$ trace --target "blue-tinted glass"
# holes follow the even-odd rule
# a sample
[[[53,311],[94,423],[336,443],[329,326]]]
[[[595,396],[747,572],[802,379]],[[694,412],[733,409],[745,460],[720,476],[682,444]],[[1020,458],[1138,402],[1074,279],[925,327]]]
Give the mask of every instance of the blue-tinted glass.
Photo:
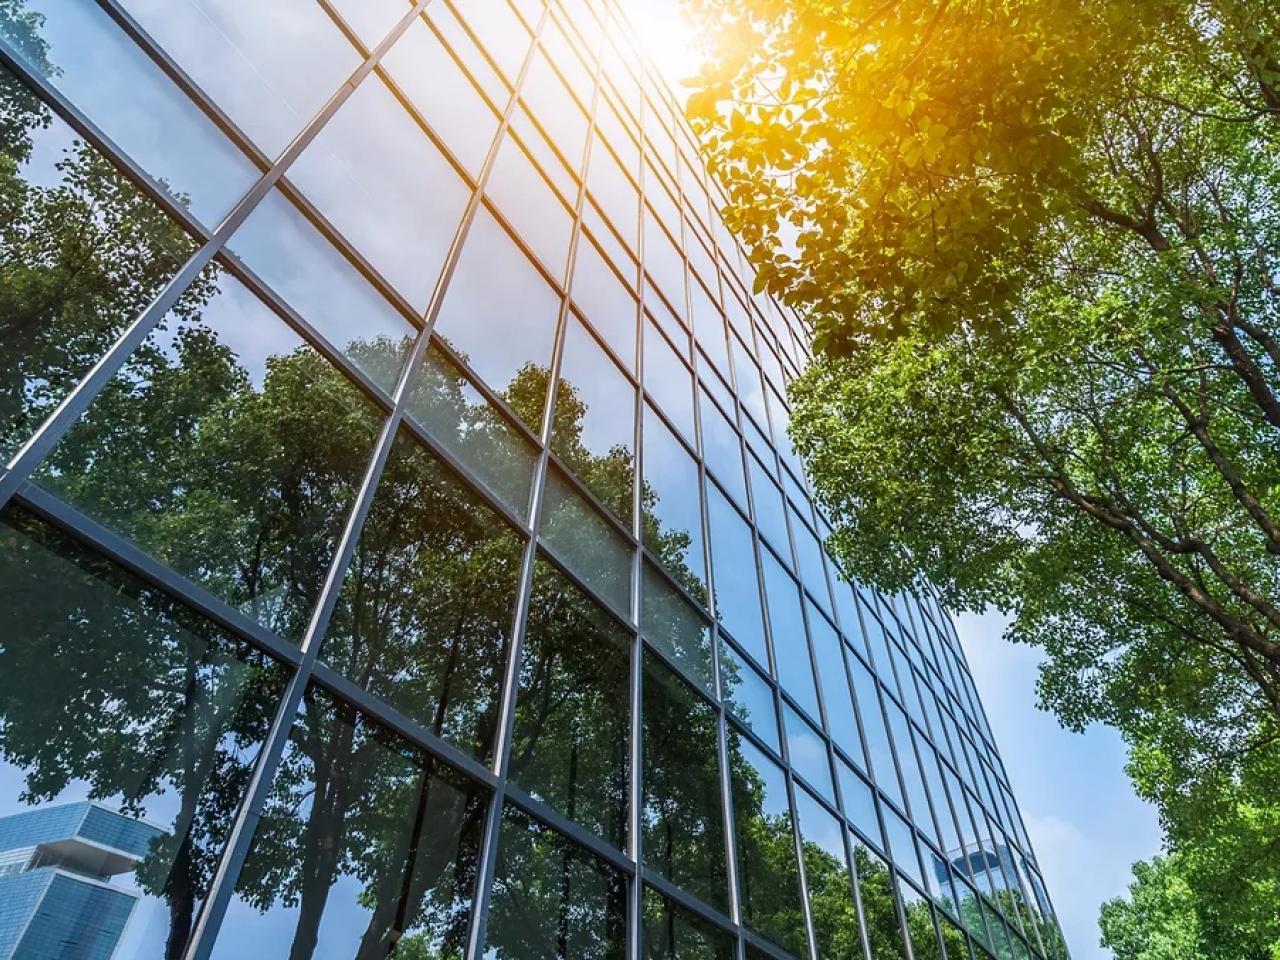
[[[887,808],[883,809],[887,840],[893,861],[898,868],[917,883],[922,883],[922,878],[917,853],[915,838],[913,833],[905,820],[892,810]]]
[[[583,482],[629,529],[632,525],[634,471],[635,391],[626,377],[577,318],[570,316],[567,328],[552,428],[552,448]]]
[[[278,154],[326,103],[359,64],[359,56],[315,0],[263,0],[250,4],[235,0],[126,0],[123,5],[179,64],[270,157]]]
[[[692,308],[693,328],[696,341],[716,368],[726,379],[730,379],[728,350],[726,345],[723,316],[704,287],[692,276],[688,285]]]
[[[575,267],[572,280],[572,297],[597,332],[628,370],[634,370],[638,313],[638,302],[592,242],[585,236],[579,240]]]
[[[914,823],[927,835],[936,838],[936,832],[933,826],[925,787],[913,747],[909,722],[904,712],[895,703],[887,702],[886,709],[910,808],[910,814]]]
[[[901,806],[903,801],[875,682],[871,674],[861,662],[854,658],[848,663],[854,684],[855,698],[861,719],[873,776],[878,786],[892,799]]]
[[[837,759],[836,767],[840,788],[843,812],[848,819],[863,835],[878,846],[883,847],[884,842],[877,813],[875,795],[871,786],[844,761]]]
[[[780,684],[813,718],[819,717],[817,693],[810,658],[798,586],[767,550],[762,552],[762,565],[776,667]]]
[[[690,445],[695,444],[696,436],[694,425],[694,406],[691,371],[681,360],[668,342],[651,322],[646,321],[644,347],[645,353],[644,388],[681,433]]]
[[[811,786],[834,803],[835,795],[826,745],[816,730],[788,705],[784,705],[783,713],[791,766]]]
[[[757,525],[764,536],[784,562],[787,567],[791,567],[791,555],[782,493],[775,483],[767,477],[766,472],[755,456],[748,455],[746,460],[751,481],[753,502]]]
[[[714,485],[708,485],[707,498],[711,536],[714,594],[717,617],[734,638],[760,663],[768,663],[754,550],[749,527]]]
[[[481,207],[469,231],[436,323],[436,331],[452,345],[491,388],[504,397],[522,419],[536,430],[541,425],[556,325],[561,300],[489,212]]]
[[[642,631],[648,640],[705,690],[712,691],[714,681],[711,646],[710,625],[699,611],[688,602],[667,580],[665,576],[647,563],[643,574]]]
[[[369,76],[362,82],[288,170],[287,177],[416,310],[424,312],[470,196],[470,190],[378,76]]]
[[[230,239],[229,247],[327,340],[388,393],[394,390],[400,367],[399,361],[387,362],[387,353],[403,351],[417,331],[301,214],[277,189],[266,197]]]
[[[859,765],[865,766],[865,759],[852,706],[841,644],[834,629],[822,614],[809,603],[808,617],[817,677],[821,685],[829,733],[836,744]]]
[[[594,508],[562,477],[552,468],[547,474],[540,536],[561,561],[565,563],[621,615],[628,616],[630,609],[630,590],[632,550],[622,538]]]
[[[742,508],[746,509],[747,497],[743,470],[742,449],[739,436],[724,413],[703,393],[701,400],[701,414],[703,455],[708,468]]]
[[[780,751],[780,746],[776,707],[773,690],[766,678],[730,645],[722,642],[720,659],[721,677],[721,695],[727,708],[759,737],[776,751]]]
[[[21,13],[38,15],[38,26],[25,19],[12,19],[10,14],[0,14],[6,36],[18,41],[30,63],[140,166],[162,183],[206,225],[214,226],[255,179],[257,171],[247,159],[92,0],[22,0]]]
[[[797,514],[793,511],[791,517],[791,526],[799,562],[799,572],[802,580],[811,596],[826,610],[830,611],[830,603],[824,571],[821,549],[816,538],[811,529],[799,521]]]
[[[641,493],[643,533],[645,546],[662,560],[674,577],[692,593],[705,593],[705,570],[699,476],[696,463],[667,427],[646,404],[643,427],[643,465],[644,481]]]

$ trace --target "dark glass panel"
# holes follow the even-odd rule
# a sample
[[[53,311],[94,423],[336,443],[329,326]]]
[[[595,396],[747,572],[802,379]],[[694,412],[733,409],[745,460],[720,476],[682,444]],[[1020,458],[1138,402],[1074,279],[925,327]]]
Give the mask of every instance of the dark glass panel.
[[[496,728],[497,704],[506,660],[522,552],[522,540],[414,440],[402,430],[390,454],[346,578],[323,649],[323,657],[331,666],[435,733],[483,759],[489,758]]]
[[[511,776],[529,792],[620,848],[626,840],[629,720],[629,634],[545,560],[537,560],[525,639],[511,752]]]
[[[768,663],[754,550],[749,527],[714,485],[708,485],[707,498],[711,534],[714,592],[717,616],[738,642],[762,664]]]
[[[859,920],[844,845],[844,829],[833,816],[803,789],[796,789],[797,815],[801,834],[805,876],[819,958],[856,958],[862,956]]]
[[[700,612],[672,587],[663,575],[648,563],[643,569],[642,628],[645,638],[710,693],[714,684],[710,625]]]
[[[778,563],[768,550],[762,552],[762,565],[776,667],[780,684],[814,719],[819,717],[817,690],[812,668],[798,585]]]
[[[250,956],[287,956],[294,960],[340,956],[371,960],[389,957],[462,957],[468,931],[479,844],[488,803],[480,789],[315,687],[306,693],[264,808],[213,953],[217,960]]]
[[[765,677],[731,646],[722,641],[720,662],[722,697],[726,707],[759,737],[776,751],[781,752],[774,690]]]
[[[7,621],[0,639],[0,783],[0,900],[9,919],[3,948],[6,956],[116,958],[120,960],[181,956],[284,687],[285,670],[47,524],[12,506],[0,514],[0,605]]]
[[[790,765],[812,787],[822,794],[831,802],[836,802],[826,743],[812,726],[808,723],[789,705],[783,704],[784,727],[787,736]]]
[[[424,312],[472,191],[378,75],[370,75],[364,80],[288,169],[287,177],[417,311]]]
[[[428,433],[482,480],[517,516],[526,517],[529,509],[529,498],[537,451],[508,419],[501,414],[446,356],[442,349],[433,344],[426,353],[407,401],[407,414],[424,427]],[[545,393],[545,376],[530,371],[527,378],[534,396]]]
[[[548,468],[544,498],[544,514],[539,535],[561,561],[569,566],[619,614],[630,618],[631,579],[633,551],[618,532],[573,487],[554,467]]]
[[[644,655],[642,730],[642,777],[644,792],[641,818],[643,859],[645,864],[659,871],[670,881],[717,909],[728,913],[727,869],[725,859],[725,840],[715,710],[650,653]]]
[[[208,226],[214,226],[257,177],[257,169],[92,0],[20,0],[0,14],[0,31],[23,55],[33,70],[43,75],[116,144]]]
[[[417,331],[277,188],[264,198],[228,242],[228,247],[324,337],[388,394],[394,390],[400,369],[399,357],[386,358],[387,346],[406,347]]]
[[[261,0],[252,4],[229,0],[124,0],[124,6],[177,62],[268,155],[276,156],[339,88],[359,63],[359,56],[315,0]]]
[[[98,153],[86,145],[6,70],[0,69],[0,98],[6,109],[0,136],[0,179],[4,196],[0,240],[0,460],[7,460],[155,297],[195,249],[191,239]],[[182,298],[179,309],[197,309],[208,290],[198,287]],[[27,20],[22,28],[0,22],[11,43],[18,42],[14,31],[33,29]],[[39,41],[28,33],[24,46],[39,51]]]
[[[504,814],[484,957],[499,960],[623,960],[626,955],[627,884],[622,875],[569,840],[509,805]]]
[[[552,432],[552,448],[583,482],[629,529],[632,525],[635,458],[635,389],[578,319],[570,316],[566,332],[560,382],[556,393]]]
[[[731,935],[680,907],[651,888],[646,887],[644,894],[644,925],[642,957],[646,960],[734,960],[734,940]]]
[[[886,862],[861,843],[854,843],[854,863],[867,934],[871,949],[871,955],[877,960],[909,960],[897,909],[893,877]]]
[[[706,589],[699,473],[695,461],[658,416],[646,404],[643,426],[643,445],[642,528],[646,547],[661,559],[674,578],[692,593],[705,601]]]
[[[728,742],[740,903],[744,923],[799,957],[807,956],[807,944],[798,869],[795,858],[795,840],[784,775],[781,768],[730,728]]]
[[[37,481],[95,519],[132,540],[164,562],[287,639],[299,639],[304,632],[355,495],[365,473],[382,413],[288,326],[230,276],[205,275],[199,305],[171,314],[133,355],[41,467]],[[396,367],[399,347],[384,339],[360,347],[366,366]]]
[[[541,427],[560,298],[492,215],[481,206],[472,223],[434,328],[497,394],[503,396],[534,431]]]

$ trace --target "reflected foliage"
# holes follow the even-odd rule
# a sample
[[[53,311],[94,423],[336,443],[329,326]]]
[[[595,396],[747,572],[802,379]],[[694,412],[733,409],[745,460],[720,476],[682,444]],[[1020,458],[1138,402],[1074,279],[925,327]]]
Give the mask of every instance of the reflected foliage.
[[[646,888],[644,892],[643,960],[731,960],[734,956],[734,941],[728,934],[684,910],[654,890]]]
[[[144,818],[165,828],[133,867],[131,880],[146,896],[163,900],[164,942],[147,945],[152,954],[175,960],[184,950],[196,910],[203,897],[284,684],[283,671],[264,658],[27,513],[9,507],[0,521],[0,603],[8,623],[0,638],[0,761],[7,789],[0,797],[0,812],[7,813],[71,799],[100,800],[127,818]],[[69,948],[99,943],[95,931],[73,927],[58,931]]]

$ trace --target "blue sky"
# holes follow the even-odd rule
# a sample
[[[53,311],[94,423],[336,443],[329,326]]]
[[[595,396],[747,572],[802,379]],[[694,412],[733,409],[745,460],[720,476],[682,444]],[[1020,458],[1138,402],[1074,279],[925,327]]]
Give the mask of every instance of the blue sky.
[[[1124,771],[1125,747],[1115,731],[1095,725],[1081,735],[1063,730],[1053,716],[1036,708],[1035,685],[1041,654],[1037,649],[1009,643],[1002,636],[1006,621],[996,614],[958,616],[957,628],[1033,844],[1074,960],[1102,960],[1112,955],[1098,944],[1097,914],[1101,903],[1126,891],[1133,861],[1148,858],[1159,851],[1160,833],[1154,809],[1136,797]]]

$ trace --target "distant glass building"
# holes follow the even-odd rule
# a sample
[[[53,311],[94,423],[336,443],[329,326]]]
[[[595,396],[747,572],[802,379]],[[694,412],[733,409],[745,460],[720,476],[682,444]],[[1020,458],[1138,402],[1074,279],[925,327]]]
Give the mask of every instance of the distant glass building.
[[[132,891],[111,885],[114,876],[133,872],[137,863],[147,855],[151,841],[164,832],[143,822],[87,802],[39,807],[0,819],[0,957],[4,960],[111,960],[138,898]]]
[[[0,829],[10,890],[46,870],[80,885],[83,909],[32,909],[0,893],[0,931],[38,914],[55,955],[136,960],[667,958],[1065,959],[1051,907],[951,622],[930,595],[886,597],[845,581],[820,546],[828,530],[787,439],[786,384],[807,361],[803,323],[759,295],[673,99],[609,0],[3,0],[0,13]],[[33,870],[22,830],[49,831]],[[111,843],[89,833],[90,818],[119,833]]]

